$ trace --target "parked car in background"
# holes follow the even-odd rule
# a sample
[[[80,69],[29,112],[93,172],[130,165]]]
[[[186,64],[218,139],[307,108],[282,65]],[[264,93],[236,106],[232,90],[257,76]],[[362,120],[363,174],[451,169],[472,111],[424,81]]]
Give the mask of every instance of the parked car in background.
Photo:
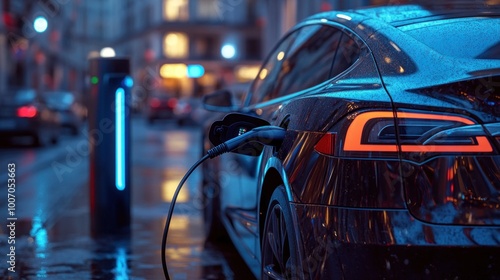
[[[59,113],[60,124],[63,129],[68,130],[72,135],[77,135],[82,128],[87,115],[87,111],[85,107],[79,102],[78,102],[74,93],[67,91],[46,91],[43,96],[46,101],[48,107],[55,111]]]
[[[223,227],[257,278],[274,279],[499,279],[500,270],[500,8],[482,4],[453,2],[454,9],[435,8],[427,1],[426,6],[412,5],[381,7],[350,11],[326,12],[308,18],[293,28],[278,44],[264,62],[242,105],[228,104],[227,92],[221,90],[204,98],[205,107],[219,113],[234,111],[255,116],[287,131],[279,147],[266,147],[261,152],[255,146],[223,155],[202,166],[205,227],[208,239],[219,239]],[[223,139],[229,128],[221,124],[212,130],[214,139]],[[232,129],[244,134],[246,128]]]
[[[178,99],[175,97],[167,94],[161,93],[155,93],[148,97],[146,112],[146,116],[148,123],[152,124],[156,120],[160,119],[167,120],[174,119],[175,115],[174,114],[174,110],[177,105]]]
[[[201,107],[201,102],[200,98],[194,98],[190,97],[188,98],[180,98],[177,103],[174,109],[174,114],[178,125],[183,126],[181,125],[196,124],[194,113]]]
[[[0,94],[0,137],[3,139],[11,139],[15,137],[31,137],[35,146],[42,146],[58,142],[60,130],[60,120],[58,112],[49,108],[44,98],[37,93],[34,89],[10,89]]]

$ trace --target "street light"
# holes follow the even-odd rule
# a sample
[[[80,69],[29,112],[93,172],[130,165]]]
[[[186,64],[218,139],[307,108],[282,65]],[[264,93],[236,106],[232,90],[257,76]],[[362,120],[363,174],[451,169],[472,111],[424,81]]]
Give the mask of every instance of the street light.
[[[222,46],[221,50],[221,54],[224,58],[229,59],[233,58],[236,54],[236,50],[234,45],[230,44],[226,44]]]
[[[42,16],[38,16],[34,21],[33,24],[34,30],[38,33],[42,33],[46,31],[48,27],[48,23],[46,18]]]
[[[100,52],[100,56],[103,57],[115,57],[116,54],[115,53],[114,49],[110,47],[107,47],[103,48]]]

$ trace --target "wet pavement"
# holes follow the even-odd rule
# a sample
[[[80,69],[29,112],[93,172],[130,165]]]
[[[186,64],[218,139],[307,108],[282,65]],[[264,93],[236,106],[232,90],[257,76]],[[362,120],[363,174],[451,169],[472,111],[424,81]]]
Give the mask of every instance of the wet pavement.
[[[0,279],[164,279],[160,258],[160,247],[163,228],[170,201],[179,181],[187,170],[200,156],[200,131],[195,127],[179,127],[169,122],[149,126],[140,118],[132,119],[132,219],[130,235],[92,238],[90,233],[88,165],[88,156],[77,149],[86,142],[84,134],[75,138],[65,137],[58,146],[41,148],[18,146],[0,146],[0,183],[0,223],[4,224],[0,229]],[[195,170],[179,195],[170,229],[166,254],[171,279],[252,279],[250,273],[230,244],[204,244],[203,228],[198,191],[200,180],[200,170]],[[7,165],[10,161],[16,164],[15,244],[10,245],[12,232],[7,226],[10,221],[7,216]],[[15,272],[9,271],[9,255],[15,245]],[[69,168],[62,170],[59,164]]]

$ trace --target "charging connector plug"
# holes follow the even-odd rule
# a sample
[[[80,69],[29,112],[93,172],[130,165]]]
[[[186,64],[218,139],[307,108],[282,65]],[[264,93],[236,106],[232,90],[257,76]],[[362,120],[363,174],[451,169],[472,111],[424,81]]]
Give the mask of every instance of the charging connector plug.
[[[282,142],[284,138],[285,134],[285,129],[280,127],[274,126],[261,126],[263,127],[258,127],[231,139],[207,151],[210,158],[216,157],[224,153],[230,152],[238,148],[253,142],[268,146],[279,146]],[[248,148],[251,149],[251,146]]]

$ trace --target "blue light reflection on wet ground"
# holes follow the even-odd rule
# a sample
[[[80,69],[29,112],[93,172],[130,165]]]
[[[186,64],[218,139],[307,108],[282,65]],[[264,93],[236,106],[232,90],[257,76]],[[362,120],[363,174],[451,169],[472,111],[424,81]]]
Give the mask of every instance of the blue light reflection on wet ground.
[[[132,187],[132,223],[130,236],[115,236],[92,238],[90,234],[88,179],[88,157],[73,159],[70,172],[58,177],[51,166],[53,162],[67,163],[68,148],[78,144],[84,137],[64,141],[57,147],[34,150],[27,148],[0,148],[25,168],[18,173],[16,241],[16,273],[7,272],[8,264],[4,261],[0,262],[0,278],[13,279],[163,279],[163,274],[160,261],[161,237],[171,195],[184,173],[200,156],[199,146],[200,132],[194,128],[177,128],[168,123],[147,127],[141,118],[133,122]],[[180,196],[169,234],[167,258],[172,279],[246,279],[246,274],[236,276],[231,263],[235,253],[233,247],[216,247],[204,244],[201,210],[196,202],[200,173],[195,171]],[[0,229],[0,252],[2,256],[8,249],[6,228]],[[0,221],[5,221],[6,206],[0,203]]]

